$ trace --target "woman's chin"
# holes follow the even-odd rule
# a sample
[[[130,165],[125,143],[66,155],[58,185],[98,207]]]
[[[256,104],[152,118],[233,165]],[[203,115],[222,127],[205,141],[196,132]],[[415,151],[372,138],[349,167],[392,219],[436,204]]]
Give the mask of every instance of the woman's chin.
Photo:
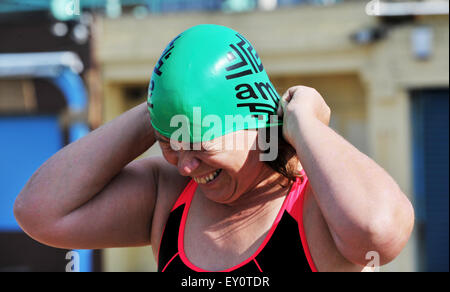
[[[229,204],[233,202],[234,193],[230,190],[229,186],[223,186],[223,187],[215,189],[202,189],[202,192],[205,197],[210,200],[217,203],[222,204]]]

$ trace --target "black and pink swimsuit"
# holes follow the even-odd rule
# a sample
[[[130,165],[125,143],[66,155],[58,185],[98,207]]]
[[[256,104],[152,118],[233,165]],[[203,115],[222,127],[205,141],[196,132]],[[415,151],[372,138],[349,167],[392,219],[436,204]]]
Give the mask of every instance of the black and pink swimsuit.
[[[221,272],[283,272],[284,270],[292,272],[292,270],[309,272],[313,271],[317,271],[311,257],[307,243],[303,226],[303,203],[304,195],[308,181],[306,174],[302,170],[302,176],[297,178],[285,200],[270,230],[262,244],[256,252],[249,258],[240,264]],[[160,245],[158,260],[158,271],[167,272],[207,272],[191,263],[187,257],[184,250],[184,233],[186,221],[192,199],[198,184],[191,180],[186,187],[180,196],[172,209],[164,230]]]

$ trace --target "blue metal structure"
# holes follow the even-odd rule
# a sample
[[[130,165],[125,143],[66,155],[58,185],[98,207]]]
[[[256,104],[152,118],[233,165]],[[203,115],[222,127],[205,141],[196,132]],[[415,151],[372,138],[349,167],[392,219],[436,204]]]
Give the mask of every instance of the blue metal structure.
[[[14,218],[12,206],[16,197],[33,172],[54,153],[60,149],[63,145],[63,139],[61,131],[58,124],[58,119],[54,116],[47,115],[43,116],[28,116],[0,117],[0,176],[0,180],[2,187],[0,191],[0,231],[16,231],[20,229]],[[42,140],[42,134],[45,130],[46,138]]]
[[[99,10],[103,11],[107,10],[108,5],[112,5],[118,3],[123,7],[138,6],[146,7],[150,13],[180,12],[181,11],[219,11],[227,8],[233,0],[119,0],[33,0],[4,0],[0,2],[0,13],[39,11],[52,10],[52,3],[57,1],[64,2],[60,5],[71,5],[71,3],[79,4],[81,10],[85,9],[92,10]],[[320,5],[338,3],[345,0],[275,0],[278,7],[295,5],[300,4],[311,4]],[[242,5],[255,8],[257,0],[237,0]]]
[[[57,116],[41,115],[26,115],[10,117],[0,117],[0,156],[1,160],[0,171],[0,180],[2,184],[2,190],[0,196],[0,230],[11,231],[20,231],[20,228],[14,218],[13,211],[13,206],[15,198],[35,170],[52,155],[64,146],[62,135]],[[70,113],[75,116],[86,111],[88,103],[87,91],[79,74],[82,70],[83,66],[78,56],[70,52],[58,52],[56,53],[0,54],[0,78],[47,78],[63,93]],[[69,126],[69,138],[71,143],[85,135],[90,131],[88,126],[83,120],[72,122]],[[92,271],[92,251],[88,250],[77,251],[80,255],[80,271]]]

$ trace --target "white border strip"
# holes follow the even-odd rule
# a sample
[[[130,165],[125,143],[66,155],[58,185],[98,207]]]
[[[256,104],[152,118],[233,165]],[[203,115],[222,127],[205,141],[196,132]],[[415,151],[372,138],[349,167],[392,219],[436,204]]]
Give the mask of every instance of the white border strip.
[[[426,1],[422,2],[411,2],[389,3],[378,0],[371,0],[366,6],[366,13],[371,16],[395,16],[418,15],[449,15],[449,1],[447,0]]]

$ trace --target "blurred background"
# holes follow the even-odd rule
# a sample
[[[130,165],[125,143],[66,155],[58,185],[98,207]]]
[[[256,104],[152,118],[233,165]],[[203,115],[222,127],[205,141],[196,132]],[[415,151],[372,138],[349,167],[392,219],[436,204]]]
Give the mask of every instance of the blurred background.
[[[280,94],[291,86],[300,84],[316,88],[322,94],[332,110],[331,127],[387,170],[414,204],[416,215],[415,229],[409,243],[398,258],[380,270],[385,271],[449,271],[449,212],[449,112],[449,0],[404,1],[308,0],[0,0],[0,271],[64,271],[70,259],[66,259],[67,250],[54,249],[37,243],[22,232],[14,218],[12,208],[15,198],[35,170],[57,150],[145,100],[149,81],[155,63],[170,40],[189,27],[203,23],[212,23],[228,26],[240,32],[250,40],[258,52],[271,79]],[[156,271],[156,266],[150,247],[78,251],[81,271]],[[142,156],[161,155],[158,146],[154,146]]]

